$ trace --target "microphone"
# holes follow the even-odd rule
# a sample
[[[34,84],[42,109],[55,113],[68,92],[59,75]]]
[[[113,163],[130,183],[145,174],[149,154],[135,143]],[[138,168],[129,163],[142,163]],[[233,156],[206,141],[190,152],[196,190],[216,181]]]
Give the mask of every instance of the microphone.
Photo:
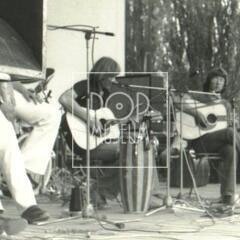
[[[111,32],[104,32],[102,33],[108,36],[115,36],[115,34]]]
[[[99,34],[109,36],[115,36],[115,34],[111,32],[106,32],[91,30],[86,30],[86,32],[90,32],[94,34]]]

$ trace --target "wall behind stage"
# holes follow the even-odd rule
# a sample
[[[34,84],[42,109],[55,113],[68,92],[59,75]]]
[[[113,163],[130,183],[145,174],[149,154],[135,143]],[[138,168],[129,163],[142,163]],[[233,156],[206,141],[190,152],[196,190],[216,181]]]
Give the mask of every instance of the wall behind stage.
[[[125,0],[48,0],[48,24],[55,25],[65,25],[82,24],[86,25],[99,26],[98,31],[112,32],[116,35],[113,37],[102,35],[98,35],[98,40],[96,40],[94,50],[95,61],[102,56],[109,56],[114,58],[120,63],[122,70],[124,70],[125,48]],[[49,86],[53,91],[55,97],[59,97],[62,92],[71,87],[74,82],[86,77],[86,56],[85,39],[83,33],[60,30],[56,31],[48,31],[47,36],[47,63],[48,67],[53,67],[56,71],[55,77],[50,82]],[[84,71],[84,75],[80,73]]]

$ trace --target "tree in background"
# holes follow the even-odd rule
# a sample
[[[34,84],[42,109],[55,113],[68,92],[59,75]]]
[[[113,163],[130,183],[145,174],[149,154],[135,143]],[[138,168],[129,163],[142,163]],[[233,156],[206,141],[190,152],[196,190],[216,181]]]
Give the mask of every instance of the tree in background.
[[[240,14],[238,0],[135,0],[127,0],[126,25],[126,71],[139,72],[150,71],[163,71],[169,73],[169,79],[174,82],[183,84],[187,83],[190,89],[196,89],[201,90],[207,73],[212,67],[221,66],[226,69],[229,74],[229,78],[228,89],[226,97],[230,99],[238,93],[240,89],[240,57]]]

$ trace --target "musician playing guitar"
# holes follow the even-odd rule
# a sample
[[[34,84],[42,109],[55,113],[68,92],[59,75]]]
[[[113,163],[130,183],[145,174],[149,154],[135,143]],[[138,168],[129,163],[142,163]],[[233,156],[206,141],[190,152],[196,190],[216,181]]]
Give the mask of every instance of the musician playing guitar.
[[[91,160],[96,158],[102,161],[108,161],[112,164],[114,160],[116,161],[117,155],[119,150],[119,144],[115,140],[119,138],[120,132],[117,125],[109,125],[105,122],[101,121],[101,119],[105,118],[109,120],[114,118],[114,116],[110,109],[105,108],[104,104],[111,92],[112,83],[121,70],[117,62],[111,58],[107,57],[101,57],[94,65],[91,70],[89,75],[90,81],[90,147],[90,154]],[[66,91],[60,96],[59,101],[64,108],[66,112],[63,118],[62,125],[67,131],[66,137],[68,144],[73,145],[74,153],[80,155],[85,161],[86,151],[86,138],[87,106],[87,80],[83,80],[78,82],[71,88]],[[117,179],[116,174],[114,179]]]
[[[231,110],[231,105],[227,101],[222,99],[221,96],[225,90],[227,82],[227,74],[225,70],[221,68],[215,68],[208,73],[206,81],[204,85],[204,91],[217,94],[209,95],[198,94],[190,95],[186,94],[183,98],[183,112],[193,117],[198,128],[199,136],[191,139],[190,135],[188,135],[189,144],[197,153],[219,153],[223,162],[223,171],[221,174],[221,195],[223,204],[232,205],[236,202],[236,195],[234,195],[234,170],[235,172],[233,161],[233,128],[226,124],[226,116],[217,116],[211,116],[211,114],[204,114],[202,110],[206,107],[208,111],[220,105],[222,110],[220,110],[228,116]],[[236,133],[236,161],[240,153],[240,137],[238,133]],[[180,96],[175,96],[173,97],[175,104],[179,103]],[[183,129],[182,133],[184,139],[184,124],[189,125],[184,121],[184,115],[182,119]],[[216,128],[218,120],[220,124],[220,128]]]

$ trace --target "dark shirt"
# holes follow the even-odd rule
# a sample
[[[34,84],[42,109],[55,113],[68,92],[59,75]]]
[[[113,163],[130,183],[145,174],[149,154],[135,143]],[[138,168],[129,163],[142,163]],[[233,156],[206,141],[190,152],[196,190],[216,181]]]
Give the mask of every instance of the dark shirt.
[[[95,110],[101,108],[105,103],[110,93],[106,90],[101,88],[100,84],[92,81],[91,83],[90,81],[90,108]],[[81,106],[86,108],[87,106],[87,80],[83,80],[74,84],[73,88],[77,96],[75,99],[77,103]]]

